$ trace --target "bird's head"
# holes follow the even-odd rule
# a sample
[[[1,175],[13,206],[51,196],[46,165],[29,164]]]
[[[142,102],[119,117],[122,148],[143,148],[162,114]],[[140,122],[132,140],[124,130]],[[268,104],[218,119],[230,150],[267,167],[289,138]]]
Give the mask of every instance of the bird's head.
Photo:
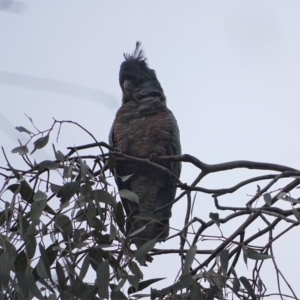
[[[141,48],[141,43],[137,41],[136,47],[133,53],[131,54],[128,53],[124,54],[125,61],[121,64],[119,76],[119,80],[121,88],[123,92],[123,103],[129,101],[128,96],[128,88],[138,88],[145,84],[152,87],[154,91],[155,90],[161,91],[163,94],[163,90],[158,80],[157,79],[156,74],[154,70],[149,68],[146,62],[146,58],[145,58],[143,50]]]

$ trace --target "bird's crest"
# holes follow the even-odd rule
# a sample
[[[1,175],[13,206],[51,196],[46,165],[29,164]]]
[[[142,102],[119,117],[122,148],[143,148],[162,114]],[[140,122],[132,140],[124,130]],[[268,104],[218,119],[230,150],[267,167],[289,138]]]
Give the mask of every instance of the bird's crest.
[[[144,55],[145,55],[144,51],[145,50],[141,49],[142,45],[141,42],[137,41],[136,43],[136,47],[133,53],[132,54],[128,53],[124,53],[124,57],[126,61],[133,60],[141,61],[145,61],[146,59]]]

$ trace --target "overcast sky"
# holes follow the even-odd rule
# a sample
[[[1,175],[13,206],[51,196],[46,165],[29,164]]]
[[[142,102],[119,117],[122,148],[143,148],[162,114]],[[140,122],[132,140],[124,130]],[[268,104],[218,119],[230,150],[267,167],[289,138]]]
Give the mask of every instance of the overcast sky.
[[[180,130],[183,153],[188,153],[207,163],[217,163],[241,159],[270,162],[300,168],[299,116],[300,34],[299,1],[136,1],[23,1],[0,1],[0,101],[1,143],[8,151],[17,146],[17,138],[21,136],[13,127],[21,125],[32,129],[24,112],[32,118],[39,129],[44,130],[51,126],[53,117],[59,120],[74,120],[92,132],[99,141],[107,141],[110,127],[121,101],[121,92],[118,80],[119,65],[123,60],[123,52],[133,52],[137,40],[142,42],[150,67],[155,70],[167,97],[169,107],[177,118]],[[287,278],[300,295],[298,259],[292,259],[299,251],[299,229],[298,228],[281,240],[275,248],[276,259]],[[200,185],[212,188],[228,187],[257,173],[242,171],[208,177]],[[166,261],[166,257],[156,257],[154,263],[146,270],[148,278],[170,276],[161,286],[172,283],[179,266],[168,262],[168,268],[158,268]],[[58,148],[63,152],[66,146],[83,144],[92,142],[88,136],[70,126],[64,126]],[[198,194],[196,202],[195,214],[206,221],[210,211],[216,211],[210,196]],[[185,201],[174,205],[171,225],[180,229],[184,221]],[[234,196],[225,197],[233,204],[242,206],[255,191],[255,185]],[[199,171],[194,168],[184,165],[181,180],[190,184]],[[38,152],[35,157],[38,161],[52,156],[50,143],[43,152]],[[265,268],[265,282],[274,284],[273,270],[270,263],[270,269]],[[178,248],[179,239],[159,247]],[[251,276],[251,268],[238,276]],[[9,154],[9,159],[15,160],[16,156]],[[0,155],[1,166],[5,162]]]

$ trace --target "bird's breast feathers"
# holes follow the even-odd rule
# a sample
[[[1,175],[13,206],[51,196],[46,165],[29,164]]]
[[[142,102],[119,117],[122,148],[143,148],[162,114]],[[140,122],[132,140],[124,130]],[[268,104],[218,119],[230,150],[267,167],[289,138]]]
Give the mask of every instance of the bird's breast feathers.
[[[168,155],[167,150],[171,143],[174,126],[178,126],[174,122],[175,119],[171,111],[166,107],[164,102],[158,101],[142,101],[138,103],[134,102],[124,103],[117,113],[114,123],[114,138],[115,146],[122,152],[132,156],[143,158],[148,158],[152,153],[156,153],[158,155]]]

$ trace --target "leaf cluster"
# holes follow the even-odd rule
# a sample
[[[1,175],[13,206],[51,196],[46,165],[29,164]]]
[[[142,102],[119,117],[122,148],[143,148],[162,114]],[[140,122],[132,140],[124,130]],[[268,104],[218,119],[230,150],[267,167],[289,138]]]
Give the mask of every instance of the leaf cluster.
[[[126,161],[142,165],[147,164],[171,176],[161,165],[149,161],[126,156],[112,149],[105,142],[97,142],[91,133],[72,121],[55,121],[49,130],[33,133],[21,125],[15,129],[30,135],[28,142],[13,149],[28,166],[26,170],[13,167],[3,148],[3,154],[7,162],[7,167],[3,167],[0,214],[0,267],[1,299],[114,299],[204,299],[226,299],[233,296],[239,299],[261,299],[269,295],[260,272],[265,260],[272,260],[277,277],[286,280],[276,265],[272,246],[281,236],[298,225],[300,220],[299,199],[290,195],[300,184],[298,171],[285,166],[243,161],[212,165],[208,165],[189,155],[173,157],[160,157],[159,161],[180,161],[192,164],[200,170],[199,175],[191,185],[184,184],[174,177],[182,191],[174,203],[186,197],[187,206],[183,227],[168,239],[181,239],[178,249],[156,249],[156,239],[147,242],[138,249],[130,242],[133,236],[144,230],[144,226],[126,237],[125,232],[126,216],[119,196],[138,203],[138,196],[129,190],[116,191],[113,185],[113,170],[117,162]],[[59,125],[58,136],[63,123],[70,123],[81,128],[94,140],[92,144],[69,148],[67,153],[56,150],[53,144],[53,160],[45,160],[39,163],[32,160],[27,146],[34,138],[32,154],[47,146],[55,125]],[[245,167],[250,169],[271,170],[279,173],[250,178],[229,188],[213,189],[202,188],[199,184],[204,177],[216,172]],[[143,269],[145,265],[151,268],[151,261],[158,255],[171,255],[177,253],[181,266],[174,283],[161,289],[155,288],[155,284],[165,278],[144,278]],[[243,207],[220,206],[219,200],[222,196],[235,192],[249,184],[265,180],[269,182],[262,188],[258,187],[256,192]],[[197,193],[212,195],[216,209],[203,219],[193,211]],[[242,216],[248,217],[229,235],[223,235],[222,225]],[[244,264],[249,268],[249,260],[253,261],[252,279],[237,273],[237,264]],[[291,178],[291,182],[279,190],[271,190],[274,184],[284,178]],[[140,213],[136,218],[154,222],[158,221],[154,213]],[[251,231],[250,226],[259,219],[264,222],[265,227],[258,232]],[[201,244],[209,240],[219,243],[212,250],[201,250]],[[274,237],[273,232],[278,223],[289,224],[284,231]],[[93,147],[99,148],[99,155],[85,155],[80,153]],[[283,209],[275,205],[280,201],[291,204],[291,209]],[[221,234],[212,236],[205,233],[214,226]],[[254,243],[266,235],[267,239],[262,246]],[[222,211],[228,213],[224,218],[220,217]],[[292,298],[297,298],[291,287]],[[127,181],[130,175],[120,179]],[[282,294],[280,284],[277,293]]]

